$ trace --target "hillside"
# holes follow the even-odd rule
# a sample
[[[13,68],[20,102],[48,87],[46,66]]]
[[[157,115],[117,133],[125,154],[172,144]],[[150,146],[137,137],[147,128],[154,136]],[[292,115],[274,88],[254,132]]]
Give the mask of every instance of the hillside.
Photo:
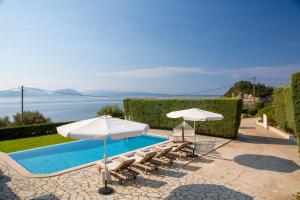
[[[43,91],[37,90],[33,90],[29,88],[25,88],[24,91],[24,96],[43,96],[60,95],[68,95],[76,94],[74,95],[79,95],[83,94],[73,89],[68,88],[66,89],[61,89],[54,91],[59,93],[54,93]],[[8,92],[0,93],[0,97],[20,97],[21,93],[20,89],[17,90],[9,91]],[[67,94],[64,94],[65,93]]]
[[[68,88],[66,89],[61,89],[54,91],[59,93],[56,94],[61,95],[69,95],[67,94],[72,95],[81,95],[83,94],[78,91],[73,89]]]
[[[251,82],[247,81],[241,81],[237,82],[223,95],[227,97],[237,96],[240,94],[238,93],[245,94],[252,94],[253,90],[253,85]],[[271,96],[273,91],[273,87],[267,86],[263,84],[259,83],[257,83],[256,86],[256,96],[259,97],[266,98],[264,97],[269,97]]]

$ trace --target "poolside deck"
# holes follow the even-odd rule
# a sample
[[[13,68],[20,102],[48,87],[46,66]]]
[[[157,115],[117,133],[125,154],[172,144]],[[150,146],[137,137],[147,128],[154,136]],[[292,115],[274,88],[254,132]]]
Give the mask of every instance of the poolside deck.
[[[22,176],[6,163],[0,160],[0,168],[5,172],[5,176],[0,180],[0,199],[86,199],[199,199],[291,199],[293,194],[300,191],[300,159],[296,145],[271,133],[255,125],[253,119],[246,119],[242,121],[239,138],[233,141],[225,139],[202,136],[197,136],[197,140],[200,148],[198,153],[204,154],[209,152],[207,155],[195,160],[188,160],[177,162],[171,167],[164,168],[155,173],[147,175],[142,174],[135,182],[130,182],[125,185],[120,185],[116,182],[112,185],[116,190],[115,194],[105,197],[98,194],[97,191],[101,182],[100,177],[95,166],[92,166],[57,176],[48,178],[27,178]],[[151,130],[152,134],[168,134],[171,132],[156,130]]]

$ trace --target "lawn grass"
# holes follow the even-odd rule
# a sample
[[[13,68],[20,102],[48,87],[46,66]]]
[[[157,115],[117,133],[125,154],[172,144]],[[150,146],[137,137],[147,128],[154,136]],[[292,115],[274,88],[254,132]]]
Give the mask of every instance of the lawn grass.
[[[45,146],[62,143],[73,141],[74,141],[74,139],[66,138],[60,135],[56,134],[53,134],[49,135],[37,136],[33,137],[21,138],[9,140],[0,141],[0,151],[7,153],[18,151],[35,148]]]

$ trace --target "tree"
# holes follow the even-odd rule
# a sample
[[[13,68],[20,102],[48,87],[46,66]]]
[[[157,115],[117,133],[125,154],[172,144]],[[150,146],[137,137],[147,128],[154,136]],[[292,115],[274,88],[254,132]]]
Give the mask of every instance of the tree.
[[[117,105],[108,105],[103,107],[97,112],[98,117],[99,116],[105,115],[109,115],[113,117],[120,118],[124,118],[124,111]]]
[[[13,117],[14,120],[13,125],[27,125],[36,124],[47,123],[51,122],[51,119],[49,118],[44,117],[42,114],[37,111],[33,112],[29,111],[25,111],[23,114],[23,118],[22,115],[19,113],[18,113],[15,115]]]
[[[256,102],[254,107],[258,110],[262,109],[264,106],[264,102],[263,101],[260,101]]]
[[[10,125],[11,123],[8,116],[4,116],[3,118],[0,118],[0,129],[2,127],[6,127]]]
[[[249,81],[241,81],[237,82],[223,95],[227,97],[237,96],[240,94],[238,93],[245,94],[252,94],[253,90],[253,84]],[[255,85],[256,89],[256,97],[259,97],[264,98],[272,96],[273,88],[260,83],[259,83]]]

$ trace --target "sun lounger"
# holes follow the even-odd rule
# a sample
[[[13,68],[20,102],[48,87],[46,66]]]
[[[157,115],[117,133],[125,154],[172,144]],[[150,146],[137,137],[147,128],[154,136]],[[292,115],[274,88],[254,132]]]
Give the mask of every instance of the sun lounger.
[[[185,159],[189,154],[192,154],[192,152],[190,148],[191,142],[185,142],[180,144],[176,147],[173,147],[173,148],[169,153],[168,155],[176,157],[179,157],[181,160],[184,156]]]
[[[172,164],[175,159],[173,158],[167,157],[167,156],[172,149],[172,147],[166,145],[162,146],[163,145],[159,145],[154,147],[158,152],[158,153],[152,160],[153,163],[163,166]]]
[[[192,153],[191,147],[192,148],[190,145],[193,143],[189,142],[185,142],[183,143],[179,143],[181,144],[175,143],[177,144],[171,144],[169,145],[173,148],[172,149],[169,153],[164,156],[167,157],[171,159],[171,158],[175,159],[173,158],[177,158],[179,157],[180,159],[185,158],[190,154]]]
[[[146,174],[151,171],[157,170],[158,168],[157,166],[150,162],[153,158],[153,157],[157,155],[157,152],[153,151],[150,150],[146,151],[141,150],[134,153],[128,154],[126,154],[120,157],[124,159],[124,160],[129,159],[135,159],[135,161],[136,162],[132,163],[132,166],[137,168],[140,169],[144,170],[145,174]]]
[[[119,180],[122,185],[122,181],[126,181],[130,180],[135,179],[138,174],[139,173],[129,167],[135,162],[135,159],[129,159],[125,160],[117,159],[113,159],[115,160],[111,160],[107,161],[106,165],[108,170],[110,171],[111,175],[119,179]],[[103,169],[104,169],[104,163],[105,162],[101,161],[97,163],[100,171]]]

